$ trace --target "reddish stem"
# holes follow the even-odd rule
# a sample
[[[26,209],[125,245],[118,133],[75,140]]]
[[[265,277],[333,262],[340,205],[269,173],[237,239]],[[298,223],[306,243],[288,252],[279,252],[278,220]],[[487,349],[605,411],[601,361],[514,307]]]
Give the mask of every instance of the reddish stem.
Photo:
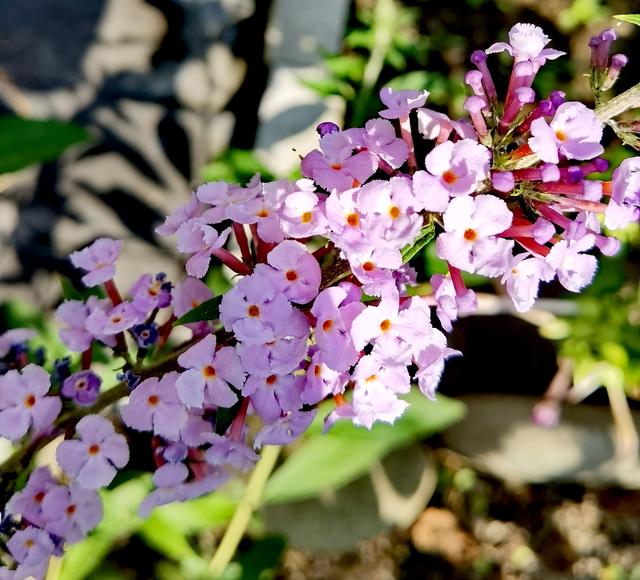
[[[240,408],[237,414],[233,420],[229,428],[228,433],[229,439],[236,441],[242,441],[242,433],[246,416],[247,414],[249,403],[250,402],[249,398],[243,398],[241,404]]]
[[[117,287],[113,279],[112,279],[105,282],[104,285],[106,292],[112,303],[114,307],[121,303],[122,303],[122,299]]]
[[[244,225],[239,223],[233,222],[232,226],[236,240],[239,246],[243,261],[246,265],[250,267],[252,263],[252,258],[248,240]]]
[[[92,346],[90,345],[86,350],[82,352],[81,359],[81,364],[82,370],[89,370],[92,362]]]
[[[408,146],[408,167],[411,174],[417,170],[417,163],[412,135],[409,115],[405,115],[399,119],[400,125],[401,136]]]
[[[528,238],[522,238],[518,237],[514,239],[519,243],[525,248],[538,255],[545,257],[549,254],[550,250],[549,248],[536,242],[532,239]]]
[[[240,260],[230,252],[223,248],[217,248],[212,250],[212,254],[218,258],[228,267],[235,272],[242,275],[247,275],[251,274],[251,268],[247,264]]]

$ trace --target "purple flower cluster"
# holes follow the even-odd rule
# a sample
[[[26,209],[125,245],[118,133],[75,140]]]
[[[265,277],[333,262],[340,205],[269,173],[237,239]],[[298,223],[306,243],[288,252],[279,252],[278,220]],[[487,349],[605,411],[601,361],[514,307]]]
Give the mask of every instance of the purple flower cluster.
[[[221,182],[204,184],[155,231],[162,236],[176,235],[178,251],[186,255],[187,278],[173,286],[163,274],[144,274],[121,296],[113,277],[122,242],[102,238],[70,256],[74,265],[83,270],[85,286],[103,285],[107,297],[64,301],[57,310],[61,341],[81,357],[57,362],[53,376],[31,362],[18,344],[31,336],[18,329],[0,337],[0,436],[29,444],[65,433],[56,455],[65,483],[59,481],[45,468],[34,470],[26,486],[11,497],[6,510],[15,530],[6,546],[15,564],[7,577],[43,576],[49,556],[58,553],[63,542],[77,542],[100,521],[102,508],[97,489],[110,484],[130,458],[126,439],[100,411],[110,399],[92,365],[94,349],[107,348],[124,361],[118,393],[129,398],[119,409],[123,427],[149,433],[148,452],[155,464],[154,488],[140,507],[144,515],[156,506],[208,493],[256,463],[260,446],[290,443],[308,428],[323,402],[325,428],[342,419],[370,429],[375,422],[394,423],[409,405],[403,398],[414,382],[428,398],[434,398],[447,358],[462,354],[448,347],[446,335],[459,315],[475,312],[478,299],[464,283],[463,272],[487,276],[501,283],[518,312],[533,307],[542,281],[556,281],[574,293],[590,283],[598,265],[593,249],[614,255],[620,243],[606,232],[637,221],[640,213],[640,160],[631,157],[614,170],[611,182],[596,179],[609,165],[601,157],[604,125],[594,111],[556,91],[541,100],[531,86],[540,68],[563,53],[546,47],[551,40],[536,25],[518,24],[509,32],[509,41],[472,54],[473,69],[464,77],[471,93],[464,105],[470,119],[455,120],[426,107],[428,92],[382,89],[380,116],[361,127],[342,130],[330,122],[319,125],[319,147],[301,159],[302,180],[265,183],[256,175],[245,187]],[[241,277],[220,299],[215,320],[189,319],[190,341],[176,345],[171,334],[175,321],[204,303],[216,303],[203,280],[215,258]],[[430,239],[449,273],[432,275],[427,291],[407,261]],[[488,65],[488,54],[507,51],[514,59],[507,94],[500,100]],[[594,64],[611,80],[620,59],[608,61],[609,33],[592,42]],[[238,246],[238,256],[225,247],[232,237]]]

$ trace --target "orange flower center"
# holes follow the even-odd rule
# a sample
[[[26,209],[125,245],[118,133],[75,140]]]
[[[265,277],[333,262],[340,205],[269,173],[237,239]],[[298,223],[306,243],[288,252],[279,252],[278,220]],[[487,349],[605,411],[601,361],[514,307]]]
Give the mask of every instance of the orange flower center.
[[[286,272],[285,276],[288,281],[295,281],[298,277],[298,276],[295,270],[290,270]]]
[[[308,223],[312,221],[312,216],[313,218],[312,212],[307,212],[309,211],[305,212],[301,215],[301,222],[304,223]]]
[[[362,264],[362,267],[365,272],[370,272],[374,270],[375,269],[375,265],[374,263],[370,261],[367,261]]]
[[[152,395],[148,397],[148,404],[151,406],[156,406],[159,402],[159,397],[156,395]]]
[[[333,325],[333,321],[332,319],[328,319],[323,322],[322,327],[323,331],[327,332],[331,329]]]
[[[264,208],[263,208],[257,212],[256,215],[259,217],[264,218],[269,216],[270,215],[268,210]]]
[[[203,375],[207,378],[212,378],[216,376],[216,371],[214,367],[210,365],[204,367],[202,371]]]
[[[122,317],[118,315],[115,316],[111,318],[111,320],[112,323],[116,324],[122,321]]]
[[[314,368],[313,373],[315,377],[320,377],[321,375],[321,366],[319,365],[315,365]]]
[[[100,446],[97,444],[92,444],[89,448],[88,450],[88,454],[92,456],[94,456],[98,454],[100,450]]]
[[[457,175],[452,171],[451,170],[447,170],[442,174],[442,178],[447,184],[451,184],[455,183],[458,179]]]
[[[472,229],[470,228],[465,230],[464,235],[464,239],[470,242],[475,241],[477,238],[477,233]]]
[[[272,385],[277,381],[277,376],[275,375],[271,375],[267,377],[265,381],[266,384],[271,386]]]
[[[340,170],[342,169],[342,165],[339,163],[334,163],[333,165],[332,163],[330,167],[335,170]]]
[[[72,516],[76,511],[76,505],[72,504],[66,508],[66,511],[67,515]]]
[[[395,220],[399,217],[400,213],[400,209],[396,206],[391,206],[388,213],[389,213],[390,217]]]
[[[32,394],[27,396],[24,400],[24,405],[28,408],[30,408],[34,406],[36,402],[36,397]]]
[[[375,374],[373,374],[371,375],[365,379],[365,382],[369,383],[377,380],[377,375]]]
[[[351,213],[346,216],[346,220],[349,225],[353,227],[357,227],[359,224],[359,218],[358,214],[354,212],[355,213]]]
[[[251,317],[258,317],[260,314],[260,308],[256,305],[250,305],[247,311],[248,315]]]
[[[391,322],[389,319],[385,319],[380,323],[380,327],[381,331],[386,332],[391,328]]]
[[[567,137],[566,136],[566,135],[563,131],[559,130],[558,130],[554,132],[556,136],[559,141],[565,141]]]
[[[33,496],[33,500],[37,503],[41,503],[43,500],[45,496],[45,492],[44,491],[40,491]]]

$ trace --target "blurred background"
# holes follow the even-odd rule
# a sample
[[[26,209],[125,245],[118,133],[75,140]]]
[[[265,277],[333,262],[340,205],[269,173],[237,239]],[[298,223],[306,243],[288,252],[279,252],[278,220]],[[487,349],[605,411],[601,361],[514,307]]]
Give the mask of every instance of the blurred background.
[[[463,116],[464,78],[471,51],[504,39],[510,27],[518,21],[539,24],[568,57],[547,63],[534,87],[545,97],[554,88],[592,105],[588,83],[589,37],[613,25],[618,37],[613,49],[631,57],[616,88],[617,93],[638,82],[639,27],[611,18],[640,9],[634,0],[449,0],[82,0],[0,0],[0,329],[35,324],[43,345],[61,354],[50,314],[63,297],[63,285],[79,283],[66,255],[103,235],[126,240],[118,278],[126,286],[143,271],[163,271],[176,280],[183,265],[171,243],[158,238],[153,230],[166,214],[186,202],[197,183],[220,179],[243,182],[259,171],[264,177],[296,177],[299,158],[317,145],[316,124],[329,119],[343,126],[360,126],[380,109],[377,94],[381,86],[430,90],[429,105],[455,118]],[[624,250],[615,258],[603,259],[596,283],[580,298],[549,286],[534,311],[517,317],[497,287],[477,276],[468,281],[481,295],[481,314],[460,321],[450,339],[465,357],[449,362],[437,404],[418,399],[411,413],[391,430],[382,426],[367,434],[345,427],[320,437],[318,427],[289,452],[268,486],[264,509],[258,514],[227,578],[354,579],[429,578],[640,579],[640,480],[636,401],[640,396],[640,231],[632,226],[622,234]],[[134,514],[150,483],[134,460],[129,473],[104,494],[107,518],[92,537],[71,549],[62,566],[61,578],[199,578],[243,489],[241,482],[207,498],[156,510],[146,523]],[[566,403],[557,428],[544,428],[531,423],[533,409],[558,415],[562,398]],[[435,254],[429,249],[411,262],[425,276],[440,270]],[[605,156],[615,164],[634,152],[611,141]],[[507,86],[509,62],[495,58],[499,92]],[[208,281],[219,292],[229,283],[214,271]]]

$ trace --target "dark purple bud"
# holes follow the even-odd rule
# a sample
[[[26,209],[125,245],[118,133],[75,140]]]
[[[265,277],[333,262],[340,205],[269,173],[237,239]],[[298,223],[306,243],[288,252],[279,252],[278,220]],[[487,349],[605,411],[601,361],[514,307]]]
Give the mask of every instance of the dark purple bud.
[[[588,42],[591,49],[591,66],[602,71],[607,67],[609,51],[611,44],[616,38],[615,32],[611,29],[606,29],[598,37],[594,37]]]
[[[592,171],[595,172],[601,173],[606,172],[609,166],[609,162],[605,159],[601,158],[597,158],[592,161],[593,167],[594,167]]]
[[[320,137],[324,137],[326,135],[340,131],[339,126],[332,122],[322,122],[316,126],[316,130]]]
[[[563,176],[568,182],[573,183],[577,183],[581,181],[584,176],[584,172],[582,168],[577,166],[569,166],[566,171],[566,175]]]
[[[147,324],[145,323],[133,326],[130,331],[133,337],[140,348],[147,348],[154,345],[157,341],[159,336],[157,323],[152,322]]]
[[[117,374],[116,377],[119,381],[123,381],[126,382],[130,391],[134,390],[140,382],[140,376],[136,375],[130,370],[125,371]]]
[[[486,53],[482,50],[475,50],[471,55],[470,59],[473,64],[477,66],[479,64],[486,62],[487,58],[487,57]]]
[[[89,406],[96,402],[100,391],[101,380],[92,370],[84,370],[71,375],[64,381],[61,392],[63,396],[73,400],[80,406]]]
[[[43,366],[46,360],[46,350],[42,345],[34,350],[33,355],[33,361],[36,365]]]
[[[70,357],[65,357],[60,359],[56,359],[53,364],[54,367],[51,378],[53,384],[62,385],[63,383],[71,374],[70,366],[71,362]]]
[[[559,90],[555,90],[550,93],[549,98],[550,101],[556,109],[565,102],[566,95],[564,91]]]
[[[166,273],[162,272],[160,272],[155,275],[155,280],[159,282],[163,282],[165,281],[167,277]]]

